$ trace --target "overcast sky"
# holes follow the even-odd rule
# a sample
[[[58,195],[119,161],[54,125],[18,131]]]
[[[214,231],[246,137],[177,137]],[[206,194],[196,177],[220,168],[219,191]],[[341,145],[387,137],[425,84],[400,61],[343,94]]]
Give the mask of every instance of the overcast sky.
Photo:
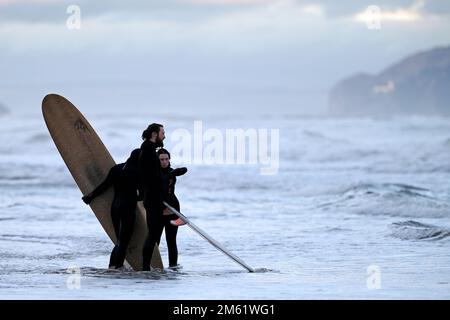
[[[406,1],[360,1],[225,0],[75,1],[41,0],[0,0],[0,100],[11,106],[17,96],[15,89],[33,86],[43,92],[64,84],[82,91],[84,87],[132,86],[138,89],[156,84],[173,88],[191,85],[217,92],[219,87],[230,87],[229,95],[257,94],[258,90],[272,90],[287,98],[280,103],[292,106],[317,103],[317,108],[323,108],[327,90],[338,80],[355,72],[378,72],[403,57],[419,50],[450,44],[450,1]],[[381,8],[381,29],[369,29],[364,21],[366,8],[372,4]],[[67,7],[73,4],[78,5],[81,11],[81,30],[70,30],[66,24],[68,18]]]

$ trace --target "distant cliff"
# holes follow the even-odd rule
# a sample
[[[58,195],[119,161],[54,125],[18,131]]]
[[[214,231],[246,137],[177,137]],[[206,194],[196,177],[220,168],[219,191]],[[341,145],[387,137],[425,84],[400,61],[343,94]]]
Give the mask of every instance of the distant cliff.
[[[431,114],[450,115],[450,47],[441,47],[418,53],[406,58],[383,71],[377,75],[371,75],[362,73],[354,75],[337,83],[329,93],[329,112],[334,115],[349,115],[353,116],[376,115],[423,114]]]

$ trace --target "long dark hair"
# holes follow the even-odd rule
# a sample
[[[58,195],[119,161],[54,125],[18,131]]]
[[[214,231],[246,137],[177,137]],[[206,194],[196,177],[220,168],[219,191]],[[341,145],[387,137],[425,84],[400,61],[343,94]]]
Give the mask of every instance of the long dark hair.
[[[160,128],[164,126],[163,125],[156,123],[152,123],[143,131],[142,135],[142,139],[145,140],[149,139],[152,137],[152,133],[154,132],[158,134],[159,134]]]

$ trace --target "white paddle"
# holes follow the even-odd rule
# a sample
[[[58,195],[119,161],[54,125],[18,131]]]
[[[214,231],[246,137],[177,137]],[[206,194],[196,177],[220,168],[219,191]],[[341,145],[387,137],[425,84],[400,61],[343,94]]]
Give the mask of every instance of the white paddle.
[[[190,227],[206,240],[210,243],[217,249],[222,252],[230,258],[246,269],[250,272],[255,272],[255,270],[249,266],[243,261],[238,257],[223,247],[220,243],[215,240],[205,232],[189,220],[188,218],[172,207],[166,202],[163,202],[166,207],[173,213],[177,215],[180,218]]]

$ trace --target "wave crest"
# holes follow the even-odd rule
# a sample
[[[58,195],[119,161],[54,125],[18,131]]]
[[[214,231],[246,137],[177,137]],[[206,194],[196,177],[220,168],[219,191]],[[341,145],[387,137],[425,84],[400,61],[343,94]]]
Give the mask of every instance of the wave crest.
[[[422,223],[412,220],[407,221],[399,222],[391,224],[392,230],[392,236],[404,240],[441,240],[450,237],[450,229],[431,225]]]

